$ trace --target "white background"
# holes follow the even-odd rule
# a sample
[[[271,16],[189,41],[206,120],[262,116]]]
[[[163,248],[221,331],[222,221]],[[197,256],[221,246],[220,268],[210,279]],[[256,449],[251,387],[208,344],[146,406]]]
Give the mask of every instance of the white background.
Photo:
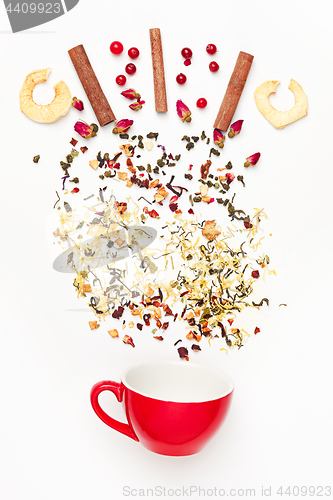
[[[139,488],[164,487],[171,490],[181,487],[239,489],[256,488],[256,496],[271,485],[273,499],[278,487],[331,485],[332,445],[332,269],[331,265],[332,197],[332,72],[331,5],[328,0],[305,6],[304,2],[239,1],[219,2],[117,2],[81,0],[75,9],[51,23],[12,35],[4,7],[0,4],[1,79],[1,150],[0,198],[1,208],[0,280],[1,336],[0,361],[1,406],[0,419],[0,497],[6,500],[104,499],[123,498],[123,487],[128,486],[139,495]],[[269,217],[265,224],[265,249],[278,276],[268,278],[261,288],[271,304],[249,319],[249,330],[258,325],[262,331],[239,349],[226,354],[214,345],[204,348],[195,360],[221,368],[233,378],[236,388],[230,413],[218,436],[198,455],[180,458],[158,456],[104,425],[90,408],[89,393],[93,383],[103,379],[119,380],[122,371],[135,362],[153,359],[176,359],[176,352],[142,335],[135,350],[109,337],[106,325],[92,333],[87,324],[93,318],[85,303],[76,299],[71,276],[54,272],[48,246],[51,233],[46,225],[56,199],[55,191],[61,189],[59,160],[66,155],[78,113],[74,110],[54,125],[42,125],[32,122],[19,111],[18,94],[26,74],[36,68],[53,67],[48,83],[34,93],[44,104],[52,100],[54,83],[61,79],[87,104],[82,118],[91,123],[95,118],[66,51],[82,42],[118,119],[126,116],[128,108],[114,79],[129,61],[126,51],[118,59],[110,55],[109,46],[113,40],[121,40],[126,48],[139,46],[138,73],[127,80],[147,102],[136,118],[134,133],[160,131],[161,143],[184,156],[183,169],[197,160],[194,151],[187,153],[180,139],[184,134],[210,133],[239,50],[254,54],[254,62],[234,119],[245,119],[242,134],[226,144],[222,161],[232,159],[245,178],[246,188],[237,185],[238,199],[244,206],[264,208]],[[309,100],[308,116],[282,130],[275,130],[256,109],[253,94],[255,87],[269,78],[282,81],[271,103],[282,111],[293,106],[293,96],[287,88],[291,77],[301,84]],[[169,113],[160,116],[154,110],[149,34],[150,27],[160,27],[162,32],[169,105]],[[113,151],[115,143],[110,126],[102,130],[91,147],[92,157],[101,149]],[[181,97],[192,110],[192,124],[181,124],[173,104]],[[209,57],[204,50],[208,43],[215,43],[219,50],[215,58],[221,70],[213,75],[208,70]],[[105,407],[117,418],[123,419],[121,406],[111,396],[103,398]],[[242,166],[245,157],[259,150],[263,154],[256,168],[245,170]],[[88,194],[92,175],[86,163],[82,163],[81,188]],[[194,53],[192,65],[186,68],[179,53],[184,46],[190,46]],[[182,71],[189,77],[183,88],[176,84],[175,76]],[[197,97],[207,97],[208,105],[204,111],[195,108]],[[221,209],[221,217],[214,208],[211,216],[223,224],[227,213]],[[171,335],[177,339],[182,332],[180,323]],[[35,154],[42,155],[38,165],[31,161]]]

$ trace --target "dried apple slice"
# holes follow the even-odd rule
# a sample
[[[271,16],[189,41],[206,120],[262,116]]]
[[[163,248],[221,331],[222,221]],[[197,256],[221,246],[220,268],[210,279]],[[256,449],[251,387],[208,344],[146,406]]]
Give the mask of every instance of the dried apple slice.
[[[52,68],[50,68],[31,71],[26,77],[19,95],[20,101],[20,107],[22,112],[31,119],[40,123],[51,123],[56,121],[61,117],[67,114],[71,107],[71,95],[68,87],[65,82],[61,81],[54,85],[55,92],[55,96],[52,102],[46,105],[38,105],[33,99],[33,92],[36,85],[47,80]]]
[[[269,95],[276,92],[276,88],[280,82],[278,81],[266,81],[257,87],[254,93],[256,105],[265,118],[275,127],[279,129],[283,129],[287,125],[307,115],[307,97],[302,88],[295,80],[291,79],[290,84],[288,88],[293,92],[295,99],[295,104],[289,111],[278,111],[272,106],[269,100]]]

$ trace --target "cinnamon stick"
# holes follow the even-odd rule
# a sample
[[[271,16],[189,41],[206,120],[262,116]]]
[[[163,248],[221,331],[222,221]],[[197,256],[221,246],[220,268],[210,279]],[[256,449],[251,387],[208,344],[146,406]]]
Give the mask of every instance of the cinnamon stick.
[[[213,127],[222,131],[227,131],[237,107],[240,98],[248,76],[252,63],[254,57],[250,54],[241,51],[238,56],[233,72],[229,81],[227,89]]]
[[[94,71],[91,65],[83,45],[78,45],[68,51],[70,57],[84,89],[94,111],[100,126],[104,126],[109,123],[113,122],[116,118],[105,96]]]
[[[155,110],[158,112],[167,112],[167,102],[165,81],[164,68],[162,46],[160,28],[153,28],[148,31],[150,31],[150,36],[151,48],[153,71],[154,82],[155,104]]]

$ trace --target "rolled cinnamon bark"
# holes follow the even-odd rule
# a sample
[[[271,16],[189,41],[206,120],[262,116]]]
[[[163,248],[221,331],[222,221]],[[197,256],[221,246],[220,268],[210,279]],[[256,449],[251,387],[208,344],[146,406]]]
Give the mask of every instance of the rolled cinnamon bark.
[[[68,51],[70,57],[81,82],[87,96],[95,113],[100,126],[104,126],[109,123],[113,122],[116,118],[105,96],[94,71],[91,65],[83,45],[78,45]]]
[[[229,81],[227,89],[217,116],[213,127],[222,131],[227,131],[237,107],[240,98],[248,76],[252,63],[254,57],[247,53],[241,51],[238,56],[233,72]]]
[[[165,81],[164,68],[162,46],[160,29],[158,28],[149,29],[150,33],[151,48],[153,71],[154,82],[155,104],[155,110],[158,112],[167,112],[167,102]]]

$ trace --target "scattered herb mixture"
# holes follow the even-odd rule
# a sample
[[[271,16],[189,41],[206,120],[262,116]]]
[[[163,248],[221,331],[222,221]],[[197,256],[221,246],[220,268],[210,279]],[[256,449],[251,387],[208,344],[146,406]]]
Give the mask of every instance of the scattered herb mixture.
[[[75,169],[75,158],[79,153],[76,138],[69,141],[73,148],[60,165],[65,174],[62,178],[62,193],[67,196],[66,181],[75,183],[70,193],[80,199],[86,212],[83,218],[74,207],[79,199],[58,197],[53,207],[59,211],[59,226],[54,233],[66,255],[66,263],[75,273],[74,286],[78,296],[86,299],[97,320],[88,322],[91,330],[99,328],[104,320],[111,338],[120,338],[119,329],[125,330],[122,342],[135,348],[135,333],[147,328],[156,340],[163,341],[171,324],[177,321],[184,322],[184,337],[192,342],[191,351],[201,351],[200,344],[204,336],[210,344],[212,339],[221,339],[220,349],[241,347],[250,334],[242,328],[232,328],[234,321],[246,307],[259,308],[269,306],[269,299],[265,297],[256,302],[251,297],[257,280],[270,269],[268,255],[257,255],[263,238],[259,234],[261,220],[268,216],[260,208],[251,216],[235,203],[236,193],[229,195],[231,184],[236,179],[241,190],[245,187],[244,176],[232,174],[233,164],[220,158],[220,149],[224,147],[225,137],[220,130],[214,130],[212,142],[219,148],[209,147],[210,139],[204,131],[198,136],[184,136],[179,142],[180,152],[171,153],[160,143],[158,132],[134,135],[129,132],[134,120],[117,120],[113,131],[123,143],[113,152],[100,152],[88,158],[86,165],[96,171],[103,184],[98,193],[85,197],[78,186],[80,180]],[[184,173],[183,167],[174,168],[198,143],[207,148],[207,161],[201,165],[190,164]],[[98,126],[77,122],[74,129],[82,138],[89,139],[98,133]],[[198,220],[197,207],[202,203],[215,206],[210,220]],[[189,352],[180,338],[175,344],[179,357],[189,360]],[[158,221],[158,249],[151,242],[154,238],[149,225],[152,218]],[[142,162],[142,156],[159,148],[159,158],[149,163]],[[177,109],[183,120],[190,118],[190,110],[178,100]],[[243,120],[231,125],[228,137],[232,138],[241,131]],[[140,95],[130,89],[121,94],[140,103]],[[257,153],[245,159],[248,164],[255,165],[261,156]],[[119,181],[128,189],[128,196],[123,196],[127,189],[119,189]],[[79,148],[85,155],[88,148],[84,146]],[[261,332],[257,326],[253,334]],[[220,218],[228,223],[219,224]],[[121,270],[120,261],[126,265]]]

